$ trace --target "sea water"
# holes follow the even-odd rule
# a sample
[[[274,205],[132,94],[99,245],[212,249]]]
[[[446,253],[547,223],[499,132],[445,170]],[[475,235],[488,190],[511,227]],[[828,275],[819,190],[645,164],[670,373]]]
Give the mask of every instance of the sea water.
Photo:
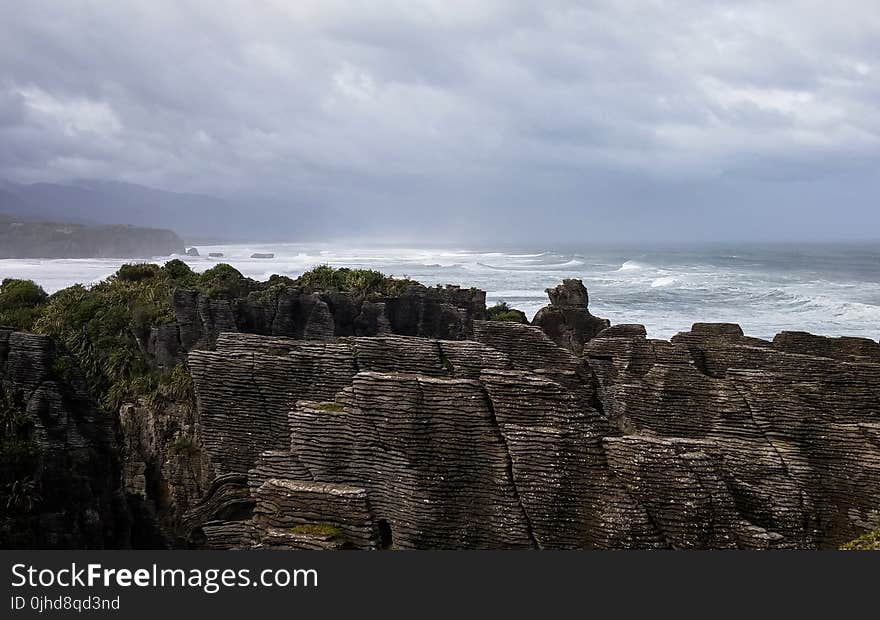
[[[294,277],[317,265],[375,269],[394,276],[412,278],[427,285],[454,284],[486,290],[489,305],[502,300],[531,316],[548,301],[545,289],[571,277],[582,279],[590,292],[590,311],[614,323],[644,323],[650,337],[667,338],[699,321],[740,323],[747,335],[768,338],[783,330],[801,330],[830,336],[849,335],[880,339],[880,244],[820,244],[635,246],[631,245],[565,248],[484,249],[349,245],[287,244],[255,244],[245,245],[199,246],[200,257],[180,257],[198,272],[222,261],[231,264],[248,277],[264,279],[275,273]],[[91,284],[115,272],[125,259],[79,259],[75,260],[0,260],[0,276],[33,279],[50,293],[75,283]],[[274,259],[251,259],[252,253],[274,253]],[[223,252],[224,258],[208,258],[208,252]]]

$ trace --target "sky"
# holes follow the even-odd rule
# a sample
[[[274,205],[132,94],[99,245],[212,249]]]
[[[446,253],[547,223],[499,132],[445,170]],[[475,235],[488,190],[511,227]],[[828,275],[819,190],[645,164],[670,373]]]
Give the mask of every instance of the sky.
[[[880,1],[714,2],[704,0],[617,2],[418,1],[262,0],[59,2],[0,0],[0,178],[18,182],[61,181],[77,178],[110,179],[223,197],[286,229],[313,211],[339,213],[340,231],[355,225],[364,235],[411,238],[574,241],[582,240],[849,239],[880,238]]]

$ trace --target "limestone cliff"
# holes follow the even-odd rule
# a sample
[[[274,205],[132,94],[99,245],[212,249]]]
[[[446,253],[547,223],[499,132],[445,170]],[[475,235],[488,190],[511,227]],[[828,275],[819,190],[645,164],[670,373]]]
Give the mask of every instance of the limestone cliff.
[[[198,396],[197,422],[215,486],[185,520],[189,543],[199,547],[346,548],[831,548],[880,526],[880,345],[872,341],[781,335],[773,343],[745,337],[735,324],[700,324],[668,341],[647,340],[643,326],[623,325],[602,330],[582,344],[582,356],[560,346],[538,327],[511,323],[473,321],[473,341],[452,341],[399,336],[348,337],[325,343],[243,334],[221,334],[215,351],[195,351],[188,356]]]
[[[472,335],[474,319],[485,319],[485,292],[453,286],[430,288],[414,283],[397,295],[365,295],[344,291],[323,291],[301,286],[285,286],[270,292],[257,291],[235,297],[215,297],[193,289],[178,289],[173,300],[176,323],[153,328],[145,347],[160,365],[168,366],[184,359],[190,350],[213,348],[220,334],[226,332],[237,332],[326,341],[345,336],[369,336],[394,333],[406,335],[452,339],[466,339]]]
[[[880,344],[871,340],[782,332],[772,342],[744,336],[737,324],[699,324],[667,341],[649,339],[641,325],[613,325],[588,313],[586,289],[576,280],[550,291],[551,307],[535,325],[485,320],[485,296],[480,291],[409,286],[383,298],[291,285],[224,296],[180,288],[174,296],[175,321],[138,335],[157,367],[187,362],[192,397],[167,402],[145,399],[122,406],[118,419],[98,413],[78,371],[49,338],[0,329],[0,380],[3,386],[4,438],[2,546],[330,549],[513,548],[562,549],[599,548],[834,548],[880,526]]]

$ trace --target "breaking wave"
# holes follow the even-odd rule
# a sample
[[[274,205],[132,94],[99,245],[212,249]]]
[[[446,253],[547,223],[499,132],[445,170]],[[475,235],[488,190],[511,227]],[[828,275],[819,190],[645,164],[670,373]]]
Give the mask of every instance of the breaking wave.
[[[668,286],[675,283],[678,280],[672,276],[663,276],[665,277],[660,277],[653,280],[650,285],[653,288],[663,287]]]

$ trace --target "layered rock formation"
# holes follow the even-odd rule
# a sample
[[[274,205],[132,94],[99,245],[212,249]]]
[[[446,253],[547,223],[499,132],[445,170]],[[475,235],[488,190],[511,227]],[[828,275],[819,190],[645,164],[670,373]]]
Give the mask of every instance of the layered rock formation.
[[[153,329],[148,347],[160,367],[186,359],[197,397],[191,407],[143,402],[124,406],[119,416],[122,444],[117,446],[113,419],[98,416],[77,373],[46,338],[0,330],[0,376],[15,432],[3,439],[26,457],[3,469],[5,501],[19,512],[4,514],[2,546],[184,546],[195,548],[349,549],[521,548],[532,549],[631,548],[833,548],[880,525],[880,344],[870,340],[783,332],[771,342],[744,336],[737,324],[699,324],[667,341],[648,339],[643,325],[613,325],[588,313],[586,289],[577,280],[551,290],[551,304],[532,325],[484,320],[484,294],[472,290],[411,287],[399,296],[380,299],[284,286],[271,295],[220,297],[183,290],[175,295],[177,323]]]
[[[189,360],[198,393],[201,439],[213,475],[225,483],[192,512],[186,537],[198,547],[347,548],[830,548],[880,525],[880,421],[876,405],[880,390],[880,354],[877,343],[782,334],[774,343],[745,337],[735,324],[699,324],[668,342],[647,339],[642,325],[611,326],[580,342],[581,356],[559,345],[539,327],[509,323],[473,321],[473,341],[452,341],[400,336],[348,337],[319,343],[244,334],[221,334],[216,351],[191,353]],[[236,520],[221,516],[235,509]]]
[[[472,333],[474,320],[485,318],[485,292],[453,286],[430,288],[414,283],[398,296],[365,296],[343,291],[315,291],[305,287],[285,287],[270,294],[259,292],[236,298],[215,297],[193,290],[180,289],[175,294],[173,303],[177,320],[175,324],[154,327],[145,347],[161,367],[184,360],[190,350],[213,348],[222,332],[239,332],[266,335],[285,336],[298,339],[328,341],[339,337],[396,334],[451,339],[467,339]]]
[[[532,323],[540,328],[557,344],[577,354],[583,353],[583,344],[611,325],[607,319],[601,319],[592,315],[588,309],[589,298],[587,290],[580,279],[567,279],[554,288],[546,290],[550,298],[550,305],[539,310],[535,316]]]

